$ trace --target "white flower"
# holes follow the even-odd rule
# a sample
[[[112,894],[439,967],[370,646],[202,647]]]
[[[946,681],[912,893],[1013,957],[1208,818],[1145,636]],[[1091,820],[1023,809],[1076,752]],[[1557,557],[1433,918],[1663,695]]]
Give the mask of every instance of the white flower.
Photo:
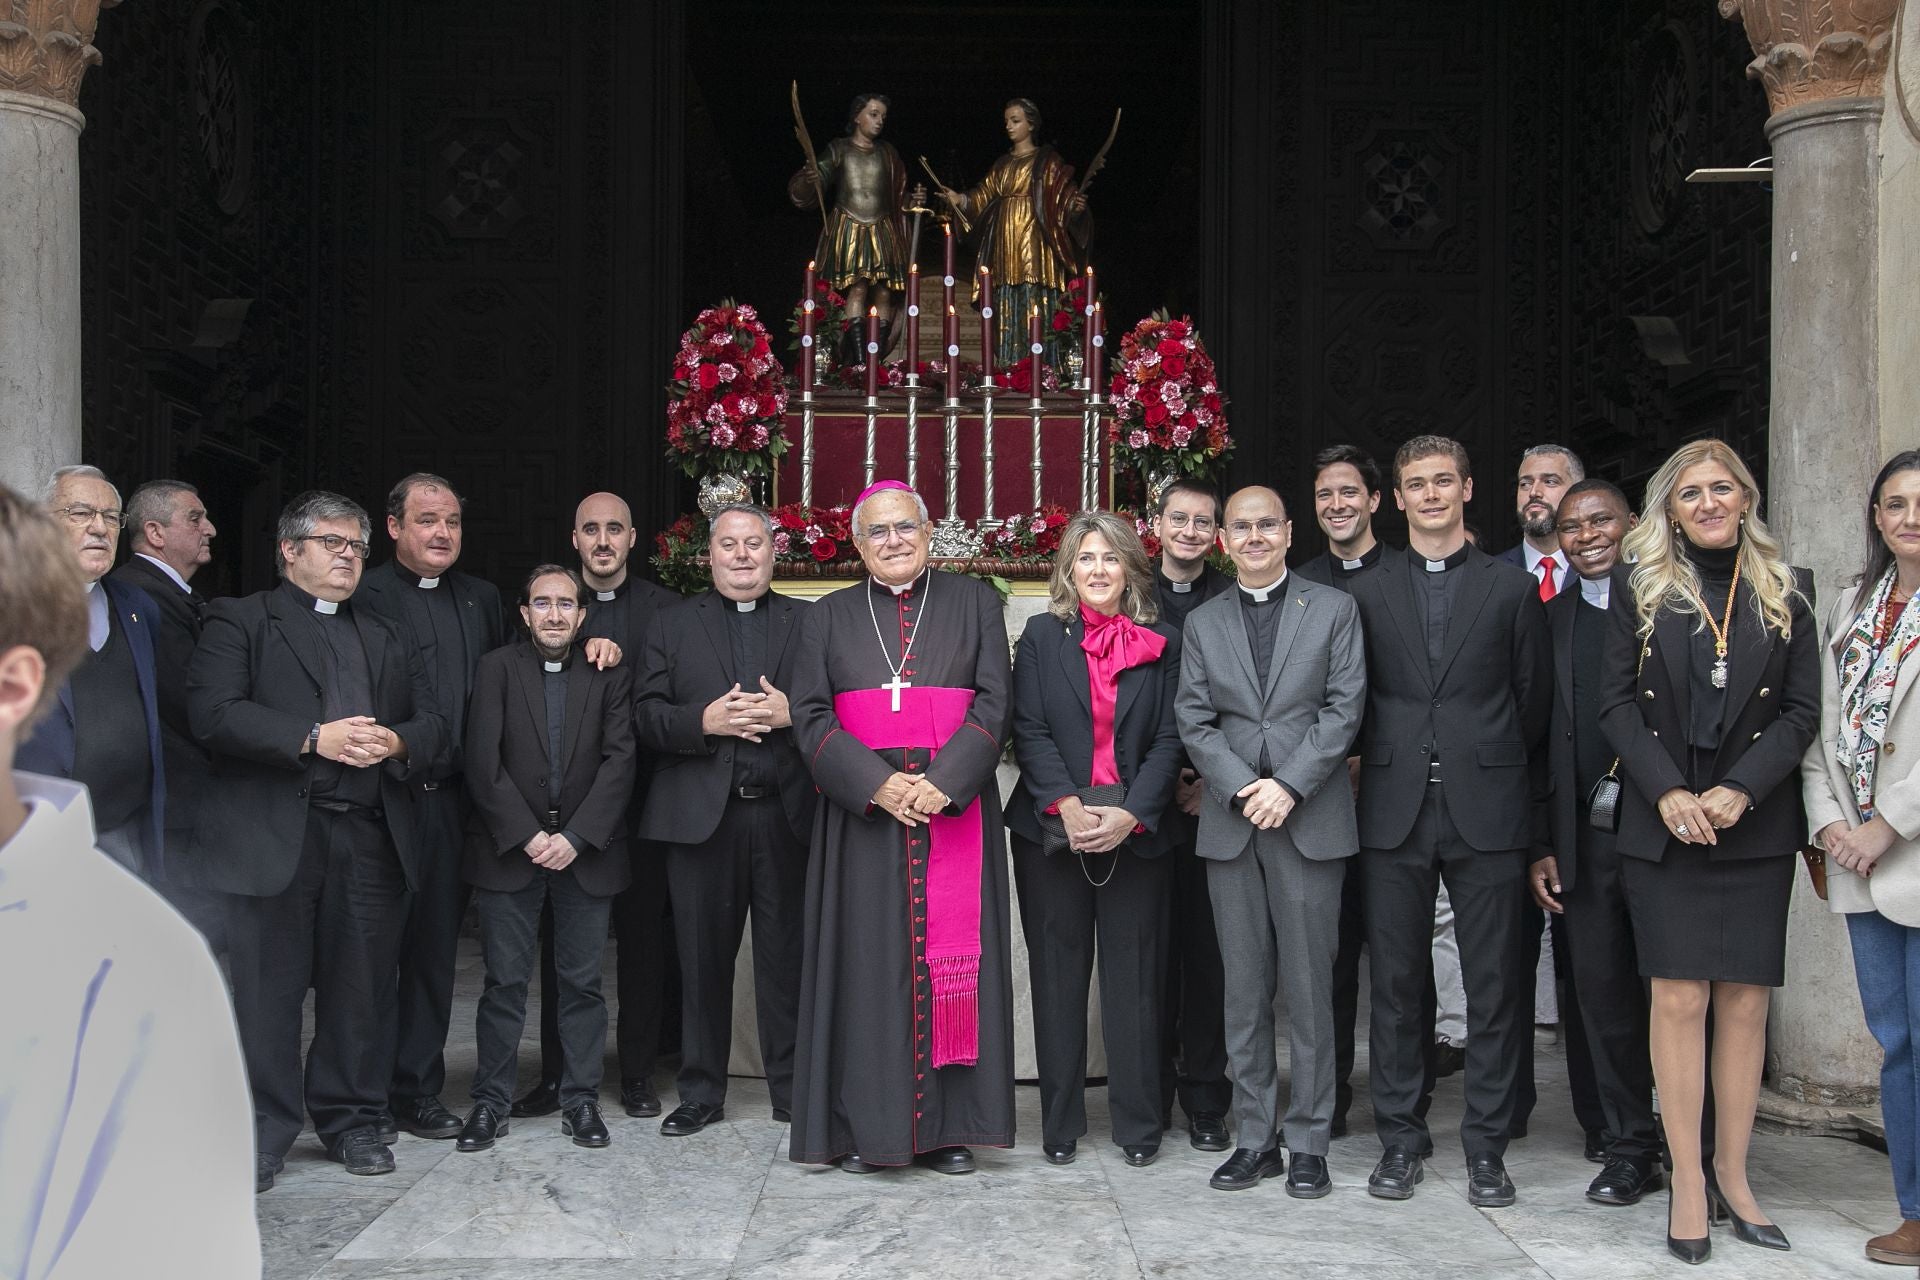
[[[1142,429],[1135,428],[1130,434],[1128,438],[1129,447],[1138,450],[1146,447],[1148,443],[1148,434]]]
[[[750,419],[758,416],[759,406],[758,399],[750,395],[745,395],[740,398],[738,412],[742,419]]]
[[[739,375],[739,369],[731,363],[723,362],[717,366],[717,376],[721,382],[731,382]]]

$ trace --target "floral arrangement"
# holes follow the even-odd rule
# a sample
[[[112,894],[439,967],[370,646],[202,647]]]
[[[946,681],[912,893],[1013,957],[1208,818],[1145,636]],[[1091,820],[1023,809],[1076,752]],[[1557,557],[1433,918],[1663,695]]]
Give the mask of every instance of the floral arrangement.
[[[1158,311],[1121,338],[1117,366],[1109,389],[1114,415],[1108,431],[1116,461],[1150,472],[1172,471],[1188,475],[1209,476],[1233,448],[1213,363],[1188,317],[1172,320]]]
[[[1084,332],[1088,300],[1086,296],[1086,280],[1084,275],[1076,275],[1069,282],[1063,294],[1048,317],[1048,327],[1058,344],[1070,344],[1077,348]]]
[[[815,326],[817,349],[821,356],[830,359],[849,322],[845,297],[834,289],[826,279],[822,278],[815,281],[816,322]],[[804,299],[791,310],[788,322],[789,340],[788,349],[797,359],[803,325]]]
[[[797,502],[775,508],[770,512],[774,525],[775,563],[828,564],[860,559],[852,540],[851,511],[848,506],[810,507]]]
[[[1036,561],[1048,566],[1059,547],[1070,513],[1059,504],[1050,504],[1030,515],[1016,514],[1007,517],[1002,525],[985,536],[982,542],[981,555],[984,559],[1015,562]]]
[[[673,362],[667,421],[667,453],[689,477],[717,471],[740,475],[765,474],[788,447],[783,427],[787,396],[782,365],[771,349],[768,335],[752,306],[727,301],[701,312],[682,338]]]

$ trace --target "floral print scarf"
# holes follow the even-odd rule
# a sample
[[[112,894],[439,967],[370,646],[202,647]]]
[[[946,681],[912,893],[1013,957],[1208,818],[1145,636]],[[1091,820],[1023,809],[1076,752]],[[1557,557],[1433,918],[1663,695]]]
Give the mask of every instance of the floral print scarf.
[[[1857,610],[1838,656],[1838,672],[1841,691],[1841,719],[1837,759],[1848,772],[1862,819],[1871,820],[1875,812],[1872,802],[1879,754],[1902,661],[1920,645],[1920,603],[1908,602],[1891,636],[1878,636],[1879,626],[1896,581],[1896,567],[1891,565],[1872,591],[1864,607]]]

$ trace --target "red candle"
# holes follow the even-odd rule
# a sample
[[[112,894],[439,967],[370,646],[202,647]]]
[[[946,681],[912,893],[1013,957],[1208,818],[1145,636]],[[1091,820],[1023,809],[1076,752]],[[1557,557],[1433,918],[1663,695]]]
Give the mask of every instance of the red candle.
[[[995,351],[993,291],[991,270],[983,264],[979,269],[979,287],[980,293],[982,386],[991,389],[995,384]]]
[[[806,268],[802,307],[800,383],[803,394],[810,394],[814,382],[815,338],[817,311],[815,296],[817,282],[816,261],[809,260]]]
[[[944,268],[944,285],[950,294],[955,285],[955,243],[950,222],[942,222],[945,235],[943,264]]]
[[[959,357],[959,335],[956,309],[950,300],[946,306],[943,333],[943,349],[947,372],[946,385],[948,400],[957,400],[959,385],[958,361]],[[951,285],[948,290],[951,295]]]
[[[1042,322],[1038,306],[1034,305],[1030,311],[1029,335],[1030,383],[1032,398],[1036,401],[1040,399],[1042,392],[1042,355],[1044,348],[1042,333]]]
[[[1093,356],[1092,351],[1093,319],[1096,295],[1096,274],[1093,265],[1088,265],[1085,271],[1085,292],[1082,311],[1083,333],[1082,369],[1084,376],[1088,377],[1088,387],[1092,388],[1091,373]]]
[[[917,385],[917,376],[919,345],[920,307],[918,300],[920,281],[917,262],[909,265],[907,286],[906,327],[905,343],[906,351],[906,370],[910,384]]]
[[[1105,395],[1104,376],[1105,364],[1104,312],[1101,304],[1096,302],[1089,322],[1091,350],[1091,362],[1089,366],[1089,393],[1096,400]]]
[[[879,323],[876,307],[869,307],[866,337],[865,394],[870,400],[877,396],[878,378],[881,361],[879,347]]]

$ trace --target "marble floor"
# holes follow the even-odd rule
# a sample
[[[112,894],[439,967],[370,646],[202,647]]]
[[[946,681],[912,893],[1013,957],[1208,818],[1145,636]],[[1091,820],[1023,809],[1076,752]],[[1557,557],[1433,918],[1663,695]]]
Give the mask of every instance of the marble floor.
[[[1592,1205],[1581,1194],[1592,1174],[1566,1100],[1564,1060],[1556,1046],[1539,1047],[1540,1104],[1529,1135],[1507,1155],[1520,1202],[1502,1211],[1469,1208],[1455,1132],[1460,1110],[1460,1078],[1442,1081],[1432,1114],[1440,1152],[1414,1200],[1393,1204],[1368,1197],[1363,1184],[1378,1151],[1365,1103],[1364,1043],[1354,1134],[1333,1144],[1334,1194],[1317,1202],[1289,1200],[1275,1181],[1241,1194],[1211,1191],[1206,1179],[1222,1157],[1193,1150],[1177,1127],[1154,1166],[1134,1170],[1107,1141],[1104,1089],[1089,1090],[1090,1132],[1074,1165],[1053,1168],[1040,1158],[1038,1090],[1019,1088],[1020,1147],[978,1153],[979,1172],[960,1178],[912,1168],[862,1178],[788,1162],[785,1127],[772,1122],[762,1082],[735,1080],[725,1121],[692,1138],[662,1138],[656,1121],[625,1118],[607,1088],[614,1145],[600,1152],[575,1148],[559,1131],[557,1117],[517,1122],[493,1152],[461,1156],[447,1143],[400,1137],[395,1175],[358,1179],[325,1160],[309,1132],[296,1147],[276,1188],[257,1199],[269,1279],[405,1277],[439,1280],[865,1276],[1178,1277],[1384,1278],[1497,1277],[1672,1277],[1686,1270],[1663,1250],[1665,1195],[1627,1209]],[[1757,1136],[1751,1173],[1756,1192],[1795,1244],[1785,1255],[1741,1245],[1720,1228],[1703,1274],[1767,1277],[1870,1276],[1894,1271],[1863,1260],[1862,1241],[1896,1223],[1885,1155],[1842,1139]],[[473,1060],[471,1012],[478,987],[477,957],[467,941],[450,1063],[449,1105],[462,1112]],[[670,1073],[656,1081],[673,1106]]]

